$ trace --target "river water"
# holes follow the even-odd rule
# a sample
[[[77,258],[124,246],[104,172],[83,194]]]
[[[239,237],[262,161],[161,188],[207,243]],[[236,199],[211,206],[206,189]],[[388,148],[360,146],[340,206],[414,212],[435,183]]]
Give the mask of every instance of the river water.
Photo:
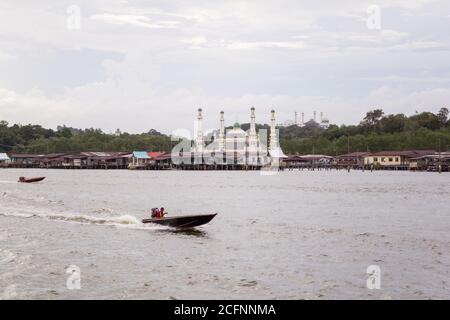
[[[262,176],[259,172],[80,170],[1,169],[0,174],[0,299],[308,299],[409,299],[450,298],[450,174],[399,172],[294,171]],[[164,206],[171,215],[219,212],[218,216],[210,223],[189,232],[176,231],[163,227],[144,225],[139,222],[154,206]],[[380,267],[380,289],[367,289],[367,267],[373,265]],[[80,269],[80,289],[69,290],[67,268],[74,265]],[[35,184],[21,184],[16,182],[19,176],[46,176],[45,181]]]

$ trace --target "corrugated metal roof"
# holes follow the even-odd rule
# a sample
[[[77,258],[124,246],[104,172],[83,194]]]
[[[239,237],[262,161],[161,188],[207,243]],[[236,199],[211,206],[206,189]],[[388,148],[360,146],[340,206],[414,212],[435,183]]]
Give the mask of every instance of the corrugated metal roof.
[[[437,159],[446,160],[450,159],[450,152],[444,152],[440,153],[436,153],[427,155],[420,156],[420,157],[411,158],[411,160],[428,159]]]
[[[100,158],[119,158],[131,156],[131,153],[127,152],[81,152],[80,155],[81,155],[97,159]]]
[[[118,153],[106,152],[81,152],[80,155],[82,155],[90,157],[109,157],[117,154]]]
[[[172,154],[168,153],[162,153],[156,157],[155,156],[155,160],[165,160],[170,159],[172,158]]]
[[[134,157],[138,159],[150,159],[150,157],[146,151],[134,151],[133,153],[133,157]]]
[[[353,152],[351,153],[338,155],[337,158],[341,158],[362,157],[366,156],[370,154],[370,152]]]
[[[397,156],[416,157],[435,153],[435,151],[433,150],[403,150],[401,151],[383,151],[372,153],[368,156],[383,156],[387,157],[392,156]]]
[[[147,152],[147,154],[149,157],[150,158],[156,158],[164,154],[164,152]]]
[[[332,156],[317,154],[310,154],[306,155],[301,155],[300,158],[307,159],[321,159],[323,158],[330,159],[334,158]]]
[[[11,154],[11,158],[40,158],[44,156],[45,155],[39,154]]]
[[[87,157],[86,155],[76,154],[70,154],[63,157],[65,159],[86,159]]]
[[[330,160],[334,158],[332,156],[324,155],[319,155],[321,154],[315,155],[310,154],[308,155],[293,155],[289,156],[284,160],[287,161],[311,161],[325,159],[326,159]]]
[[[6,153],[0,153],[0,160],[10,160],[10,159]]]

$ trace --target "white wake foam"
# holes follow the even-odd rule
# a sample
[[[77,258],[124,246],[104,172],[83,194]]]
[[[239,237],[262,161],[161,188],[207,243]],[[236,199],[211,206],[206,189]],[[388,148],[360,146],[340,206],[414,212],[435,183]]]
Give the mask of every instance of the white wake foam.
[[[5,180],[0,180],[0,184],[17,184],[17,181]]]
[[[154,225],[143,224],[139,219],[134,216],[130,215],[125,215],[109,217],[97,217],[86,215],[60,214],[36,213],[18,213],[20,212],[12,213],[0,212],[0,215],[4,216],[8,216],[24,218],[41,218],[49,220],[60,221],[72,222],[84,224],[90,224],[105,225],[123,227],[133,228],[138,229],[158,229],[162,227]]]

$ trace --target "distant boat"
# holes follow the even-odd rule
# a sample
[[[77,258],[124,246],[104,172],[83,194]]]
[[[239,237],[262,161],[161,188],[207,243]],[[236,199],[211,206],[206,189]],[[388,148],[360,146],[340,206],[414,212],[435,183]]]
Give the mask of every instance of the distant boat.
[[[18,182],[27,183],[37,182],[41,181],[45,179],[45,177],[34,177],[32,178],[20,177],[18,181]]]
[[[177,228],[191,228],[199,226],[207,223],[211,221],[217,214],[217,213],[213,214],[195,215],[183,216],[169,217],[159,218],[143,219],[141,223],[153,223],[166,226]]]

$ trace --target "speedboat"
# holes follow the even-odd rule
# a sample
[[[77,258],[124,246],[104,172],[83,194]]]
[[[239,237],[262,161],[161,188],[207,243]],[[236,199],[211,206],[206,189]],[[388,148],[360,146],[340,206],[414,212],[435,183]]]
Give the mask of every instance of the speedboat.
[[[168,217],[159,218],[143,219],[141,223],[153,223],[166,226],[177,228],[191,228],[199,226],[207,223],[211,221],[217,214],[217,213],[213,214],[193,215],[182,216]]]
[[[45,177],[36,177],[30,178],[20,177],[18,181],[18,182],[27,183],[37,182],[41,181],[45,179]]]

